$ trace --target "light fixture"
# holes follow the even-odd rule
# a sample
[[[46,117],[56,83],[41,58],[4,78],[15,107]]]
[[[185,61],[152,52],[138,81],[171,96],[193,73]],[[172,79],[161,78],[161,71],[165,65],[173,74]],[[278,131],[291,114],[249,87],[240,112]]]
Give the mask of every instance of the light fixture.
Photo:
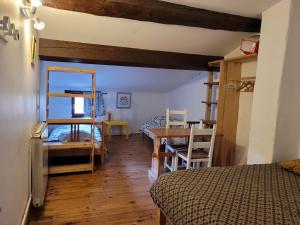
[[[14,40],[19,40],[19,31],[15,28],[15,24],[10,22],[10,18],[7,16],[3,16],[3,18],[4,19],[0,20],[0,38],[3,42],[7,43],[8,42],[6,38],[6,36],[12,36]]]
[[[38,18],[35,14],[38,7],[42,6],[42,1],[40,0],[25,0],[23,6],[21,6],[21,11],[24,17],[26,18],[34,21],[34,28],[38,30],[40,30],[44,29],[45,25],[45,23]]]
[[[37,7],[35,8],[42,6],[42,4],[41,0],[31,0],[30,2],[32,7]]]
[[[38,17],[36,19],[35,17],[34,27],[35,29],[40,30],[44,29],[45,28],[45,24],[42,20],[41,22]]]

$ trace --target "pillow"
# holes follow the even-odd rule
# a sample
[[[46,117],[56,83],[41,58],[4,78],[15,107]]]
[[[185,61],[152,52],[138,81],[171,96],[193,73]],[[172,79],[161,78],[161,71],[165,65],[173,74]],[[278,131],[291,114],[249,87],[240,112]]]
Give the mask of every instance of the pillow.
[[[280,163],[279,165],[283,168],[293,172],[297,174],[300,174],[300,159],[295,159],[297,160],[293,160],[285,162]]]
[[[159,116],[155,116],[151,118],[151,121],[157,124],[160,124],[160,120]]]

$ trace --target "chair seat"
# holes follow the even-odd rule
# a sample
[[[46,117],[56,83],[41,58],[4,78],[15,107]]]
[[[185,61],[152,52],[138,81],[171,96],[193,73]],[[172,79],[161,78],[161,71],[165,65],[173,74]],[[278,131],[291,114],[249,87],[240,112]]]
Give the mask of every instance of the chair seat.
[[[191,159],[205,159],[209,157],[208,154],[209,153],[203,150],[193,150]],[[182,158],[187,158],[188,152],[189,151],[182,151],[178,152],[178,155],[184,157]]]
[[[169,151],[174,153],[176,152],[187,151],[188,146],[187,144],[173,145],[168,145],[167,143],[166,147]]]

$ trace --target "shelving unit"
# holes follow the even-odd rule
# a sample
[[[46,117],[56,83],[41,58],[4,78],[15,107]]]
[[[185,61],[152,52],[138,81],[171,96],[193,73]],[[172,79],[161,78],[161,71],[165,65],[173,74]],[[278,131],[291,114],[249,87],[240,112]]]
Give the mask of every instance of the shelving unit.
[[[53,150],[57,150],[61,151],[68,150],[76,151],[77,150],[88,149],[90,158],[89,162],[85,163],[77,164],[73,164],[53,166],[49,166],[49,174],[54,174],[75,172],[88,171],[94,172],[94,165],[95,143],[95,134],[96,118],[95,120],[96,112],[96,70],[91,70],[74,68],[54,67],[48,66],[46,73],[46,92],[47,96],[46,101],[46,117],[48,125],[71,125],[71,142],[49,142],[48,147],[49,151]],[[71,98],[76,97],[80,97],[92,99],[91,117],[82,119],[74,118],[76,119],[49,119],[49,98],[52,97]],[[75,73],[86,74],[92,76],[92,90],[90,95],[83,94],[57,93],[49,93],[49,80],[51,72],[58,72]],[[91,126],[91,136],[89,142],[84,142],[79,140],[79,134],[80,124],[87,124]],[[76,75],[74,75],[75,80],[76,79]]]
[[[212,70],[217,68],[220,72],[218,91],[218,99],[216,123],[217,124],[216,137],[214,152],[214,165],[219,166],[228,166],[233,165],[234,161],[236,145],[236,136],[238,119],[240,94],[243,82],[250,80],[252,81],[254,87],[255,77],[241,77],[242,69],[242,64],[246,62],[255,62],[257,59],[257,54],[253,54],[251,55],[247,55],[229,58],[221,60],[210,62],[209,66]],[[213,78],[213,72],[209,72],[208,79],[207,102],[210,102],[212,97],[212,85],[208,85],[214,83]],[[211,105],[207,105],[205,119],[208,121],[211,114]],[[250,89],[247,85],[245,91],[252,91],[251,86]]]
[[[219,81],[214,81],[213,75],[213,71],[212,70],[208,72],[208,81],[203,84],[207,86],[207,91],[206,100],[201,102],[204,104],[205,104],[205,117],[203,121],[203,122],[206,126],[210,126],[216,123],[216,122],[212,117],[212,107],[216,107],[218,103],[217,102],[213,100],[213,90],[214,86],[218,87],[219,85]]]

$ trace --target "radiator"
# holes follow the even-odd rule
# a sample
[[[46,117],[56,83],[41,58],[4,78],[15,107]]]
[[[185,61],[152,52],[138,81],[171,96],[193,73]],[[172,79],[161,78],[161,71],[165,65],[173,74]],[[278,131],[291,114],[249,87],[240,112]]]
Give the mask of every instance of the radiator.
[[[39,124],[34,128],[31,140],[32,170],[32,203],[34,207],[39,207],[43,206],[44,201],[47,187],[48,173],[48,146],[44,143],[48,137],[48,130],[45,123],[44,125]]]

